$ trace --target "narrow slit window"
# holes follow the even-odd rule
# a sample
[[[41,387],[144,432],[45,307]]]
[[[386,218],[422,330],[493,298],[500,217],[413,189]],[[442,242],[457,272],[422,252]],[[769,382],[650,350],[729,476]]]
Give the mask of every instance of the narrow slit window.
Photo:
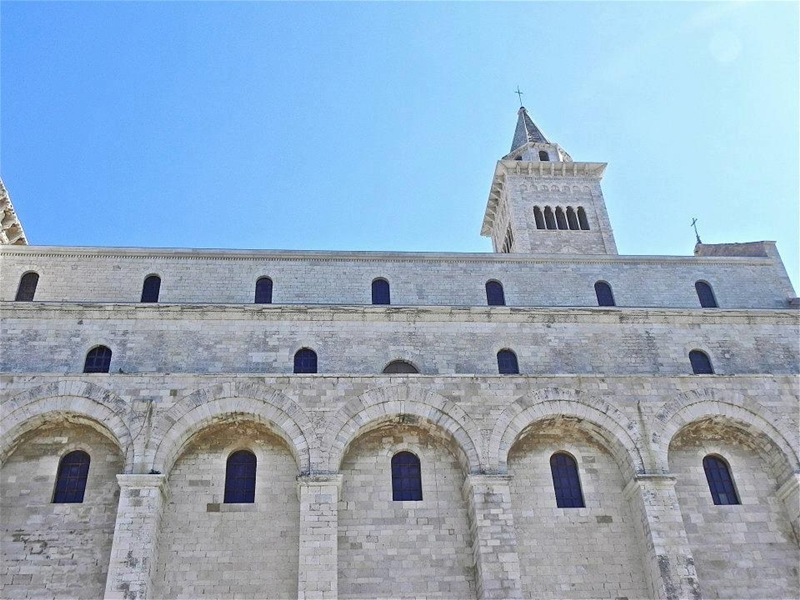
[[[261,277],[256,282],[254,304],[272,304],[273,282],[269,277]]]
[[[568,229],[566,218],[563,210],[561,207],[557,207],[555,213],[557,225],[558,229],[563,230]]]
[[[161,282],[161,278],[156,275],[150,275],[144,279],[140,302],[145,303],[157,303],[159,299],[159,295]]]
[[[607,282],[601,281],[597,281],[594,286],[597,298],[598,306],[615,306],[615,301],[611,287]]]
[[[590,229],[586,213],[583,207],[579,207],[577,211],[579,225],[581,230],[588,230]]]
[[[740,501],[736,492],[730,470],[726,462],[717,456],[707,455],[703,460],[703,465],[712,498],[715,505],[739,505]]]
[[[372,305],[390,305],[390,283],[385,279],[379,278],[372,281]]]
[[[107,346],[97,346],[89,351],[86,356],[83,373],[108,373],[110,368],[110,363],[112,355],[112,351]]]
[[[302,348],[295,353],[294,360],[294,373],[317,373],[317,354],[312,350],[308,348]]]
[[[557,229],[556,222],[551,208],[552,207],[546,206],[544,210],[544,216],[547,230],[553,230]]]
[[[85,451],[74,451],[65,455],[59,463],[53,499],[53,503],[83,503],[90,464],[90,456]]]
[[[707,354],[699,350],[693,350],[689,353],[689,357],[692,368],[694,374],[715,374],[709,358]]]
[[[558,508],[581,508],[585,506],[581,488],[577,465],[574,458],[565,453],[558,452],[552,455],[550,459],[550,465],[557,505]]]
[[[568,207],[566,213],[568,224],[570,230],[578,230],[580,229],[576,214],[572,207]]]
[[[38,283],[39,275],[34,272],[28,272],[23,275],[20,280],[17,292],[15,297],[15,301],[33,301]]]
[[[419,457],[409,452],[398,452],[393,456],[391,461],[393,501],[422,501],[421,468]]]
[[[487,282],[485,286],[486,290],[487,302],[488,306],[505,306],[505,300],[503,287],[500,282],[492,280]]]
[[[501,250],[502,253],[511,253],[513,247],[514,239],[512,230],[510,225],[507,230],[506,235]]]
[[[254,503],[255,496],[256,470],[257,461],[255,455],[251,452],[244,450],[232,453],[227,460],[225,484],[224,503]]]
[[[544,217],[541,210],[539,206],[535,206],[534,209],[534,216],[535,220],[536,228],[542,230],[546,228]]]
[[[696,290],[701,307],[706,308],[717,308],[718,306],[715,296],[711,287],[707,282],[701,281],[696,281],[695,286]]]
[[[499,374],[519,374],[519,369],[517,357],[515,353],[508,349],[503,349],[498,352],[497,355],[498,370]]]

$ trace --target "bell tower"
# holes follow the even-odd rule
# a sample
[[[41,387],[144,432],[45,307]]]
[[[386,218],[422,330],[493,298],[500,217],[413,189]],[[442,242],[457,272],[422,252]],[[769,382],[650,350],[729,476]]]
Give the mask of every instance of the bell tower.
[[[520,106],[510,153],[497,162],[480,235],[492,237],[495,252],[538,254],[605,254],[616,255],[617,251],[600,184],[607,163],[575,162],[566,151],[557,144],[550,142],[532,120],[525,108]]]

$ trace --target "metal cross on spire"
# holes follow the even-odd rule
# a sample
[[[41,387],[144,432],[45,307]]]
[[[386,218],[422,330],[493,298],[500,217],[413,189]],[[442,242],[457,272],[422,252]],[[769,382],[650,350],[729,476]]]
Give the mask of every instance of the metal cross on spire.
[[[698,231],[696,226],[697,218],[693,218],[691,224],[694,229],[696,236],[697,244],[702,244]]]
[[[520,90],[518,85],[517,88],[515,92],[513,93],[516,93],[518,95],[520,103],[520,107],[522,107],[522,101],[521,96],[524,94]]]

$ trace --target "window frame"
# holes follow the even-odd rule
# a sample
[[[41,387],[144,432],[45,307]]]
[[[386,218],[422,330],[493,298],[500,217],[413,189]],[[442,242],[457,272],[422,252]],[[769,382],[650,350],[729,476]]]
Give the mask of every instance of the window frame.
[[[401,501],[423,501],[423,493],[421,471],[421,461],[418,455],[408,450],[400,450],[393,455],[390,462],[391,466],[392,494],[392,499],[394,502]],[[402,464],[398,458],[403,459],[409,458],[414,459]]]
[[[720,506],[731,505],[740,505],[741,501],[731,470],[729,462],[723,457],[717,454],[707,454],[702,461],[703,467],[709,489],[714,505]]]
[[[311,347],[302,347],[295,352],[294,357],[294,367],[293,374],[313,374],[318,373],[318,355]],[[313,370],[309,367],[304,366],[300,361],[311,360],[313,356]]]
[[[387,278],[379,277],[373,280],[371,284],[371,301],[372,305],[391,305],[391,287]]]
[[[51,503],[56,504],[79,504],[84,502],[89,471],[91,464],[91,456],[85,450],[77,449],[64,454],[59,461],[53,491]],[[71,464],[67,463],[70,457],[75,458],[79,457],[86,460],[76,461]],[[65,467],[71,468],[72,472],[65,472]]]
[[[30,302],[34,301],[40,277],[39,273],[32,271],[27,271],[20,276],[17,291],[15,295],[15,302]],[[33,278],[33,284],[29,283]]]
[[[713,288],[710,283],[704,280],[699,280],[695,282],[695,288],[701,308],[719,308],[719,306]]]
[[[140,303],[159,303],[160,289],[162,280],[159,275],[154,273],[146,276],[143,281],[140,299]]]
[[[418,368],[410,361],[402,359],[394,359],[386,364],[380,374],[398,375],[402,375],[419,374],[420,372]],[[386,371],[394,365],[401,365],[399,364],[408,365],[409,370],[403,371]]]
[[[113,351],[109,347],[102,344],[98,344],[89,349],[86,354],[84,362],[83,373],[87,374],[98,373],[110,373],[110,366],[113,355]],[[103,350],[108,351],[108,356],[103,358],[104,363],[97,367],[98,359],[94,356],[92,356],[93,363],[91,367],[89,363],[91,353],[92,354]]]
[[[595,294],[597,299],[598,307],[614,307],[616,304],[612,286],[606,280],[598,280],[594,285]]]
[[[585,503],[577,460],[570,453],[560,450],[551,455],[549,461],[557,508],[585,508]],[[566,460],[565,464],[554,464],[554,460],[562,457]]]
[[[261,276],[256,280],[254,298],[254,304],[272,304],[274,283],[270,277],[266,276]]]
[[[225,480],[223,504],[251,504],[255,502],[255,492],[257,481],[257,467],[258,461],[255,453],[248,449],[239,449],[230,453],[226,460]],[[248,461],[238,464],[232,464],[235,459],[248,457]],[[232,473],[232,467],[239,471]]]
[[[492,279],[485,282],[485,289],[487,302],[487,306],[505,306],[506,303],[503,284],[498,280]]]
[[[716,373],[709,355],[705,351],[698,349],[693,349],[688,354],[693,373],[695,375],[712,375]],[[705,361],[705,364],[699,364],[694,357],[703,357],[696,359]]]
[[[520,375],[518,358],[515,352],[509,348],[502,348],[496,354],[498,370],[498,374],[503,375]],[[508,357],[513,358],[513,370],[505,370],[501,361]]]

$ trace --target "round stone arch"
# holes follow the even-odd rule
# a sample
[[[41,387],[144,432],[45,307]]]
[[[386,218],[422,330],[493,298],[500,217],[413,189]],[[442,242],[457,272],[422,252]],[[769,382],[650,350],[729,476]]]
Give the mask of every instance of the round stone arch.
[[[548,388],[535,391],[516,400],[503,411],[496,423],[489,441],[489,459],[492,470],[502,473],[507,472],[507,461],[509,452],[524,430],[537,421],[558,416],[569,417],[588,422],[593,435],[612,455],[624,475],[629,478],[646,471],[641,451],[642,439],[637,426],[620,411],[602,400],[585,396],[577,390],[558,388]]]
[[[454,403],[439,394],[416,387],[402,385],[373,389],[348,402],[330,419],[322,439],[322,448],[328,452],[327,470],[331,472],[338,471],[350,445],[360,436],[391,420],[416,417],[441,430],[451,438],[458,452],[457,458],[466,474],[483,472],[484,463],[480,449],[480,431],[466,412]]]
[[[785,425],[765,406],[736,392],[718,392],[712,389],[701,389],[681,393],[661,409],[655,418],[656,425],[652,438],[657,462],[663,472],[669,472],[669,448],[672,441],[681,430],[690,425],[708,419],[721,419],[753,435],[760,452],[770,466],[779,484],[800,470],[800,463],[796,449],[799,443],[797,433]]]
[[[14,449],[21,436],[45,423],[60,418],[65,418],[70,421],[88,425],[115,443],[124,457],[126,474],[132,472],[134,463],[134,449],[133,436],[128,425],[129,417],[129,406],[124,400],[109,390],[88,382],[77,380],[61,380],[32,388],[15,396],[3,405],[0,420],[0,463],[4,463]]]
[[[286,442],[297,464],[299,473],[306,474],[311,471],[311,465],[316,462],[316,452],[310,446],[308,441],[312,428],[311,420],[296,403],[281,393],[259,384],[233,382],[200,389],[185,397],[174,405],[164,414],[158,417],[153,429],[146,458],[157,472],[168,474],[188,441],[196,434],[210,425],[231,420],[249,420],[267,425],[275,434]]]

